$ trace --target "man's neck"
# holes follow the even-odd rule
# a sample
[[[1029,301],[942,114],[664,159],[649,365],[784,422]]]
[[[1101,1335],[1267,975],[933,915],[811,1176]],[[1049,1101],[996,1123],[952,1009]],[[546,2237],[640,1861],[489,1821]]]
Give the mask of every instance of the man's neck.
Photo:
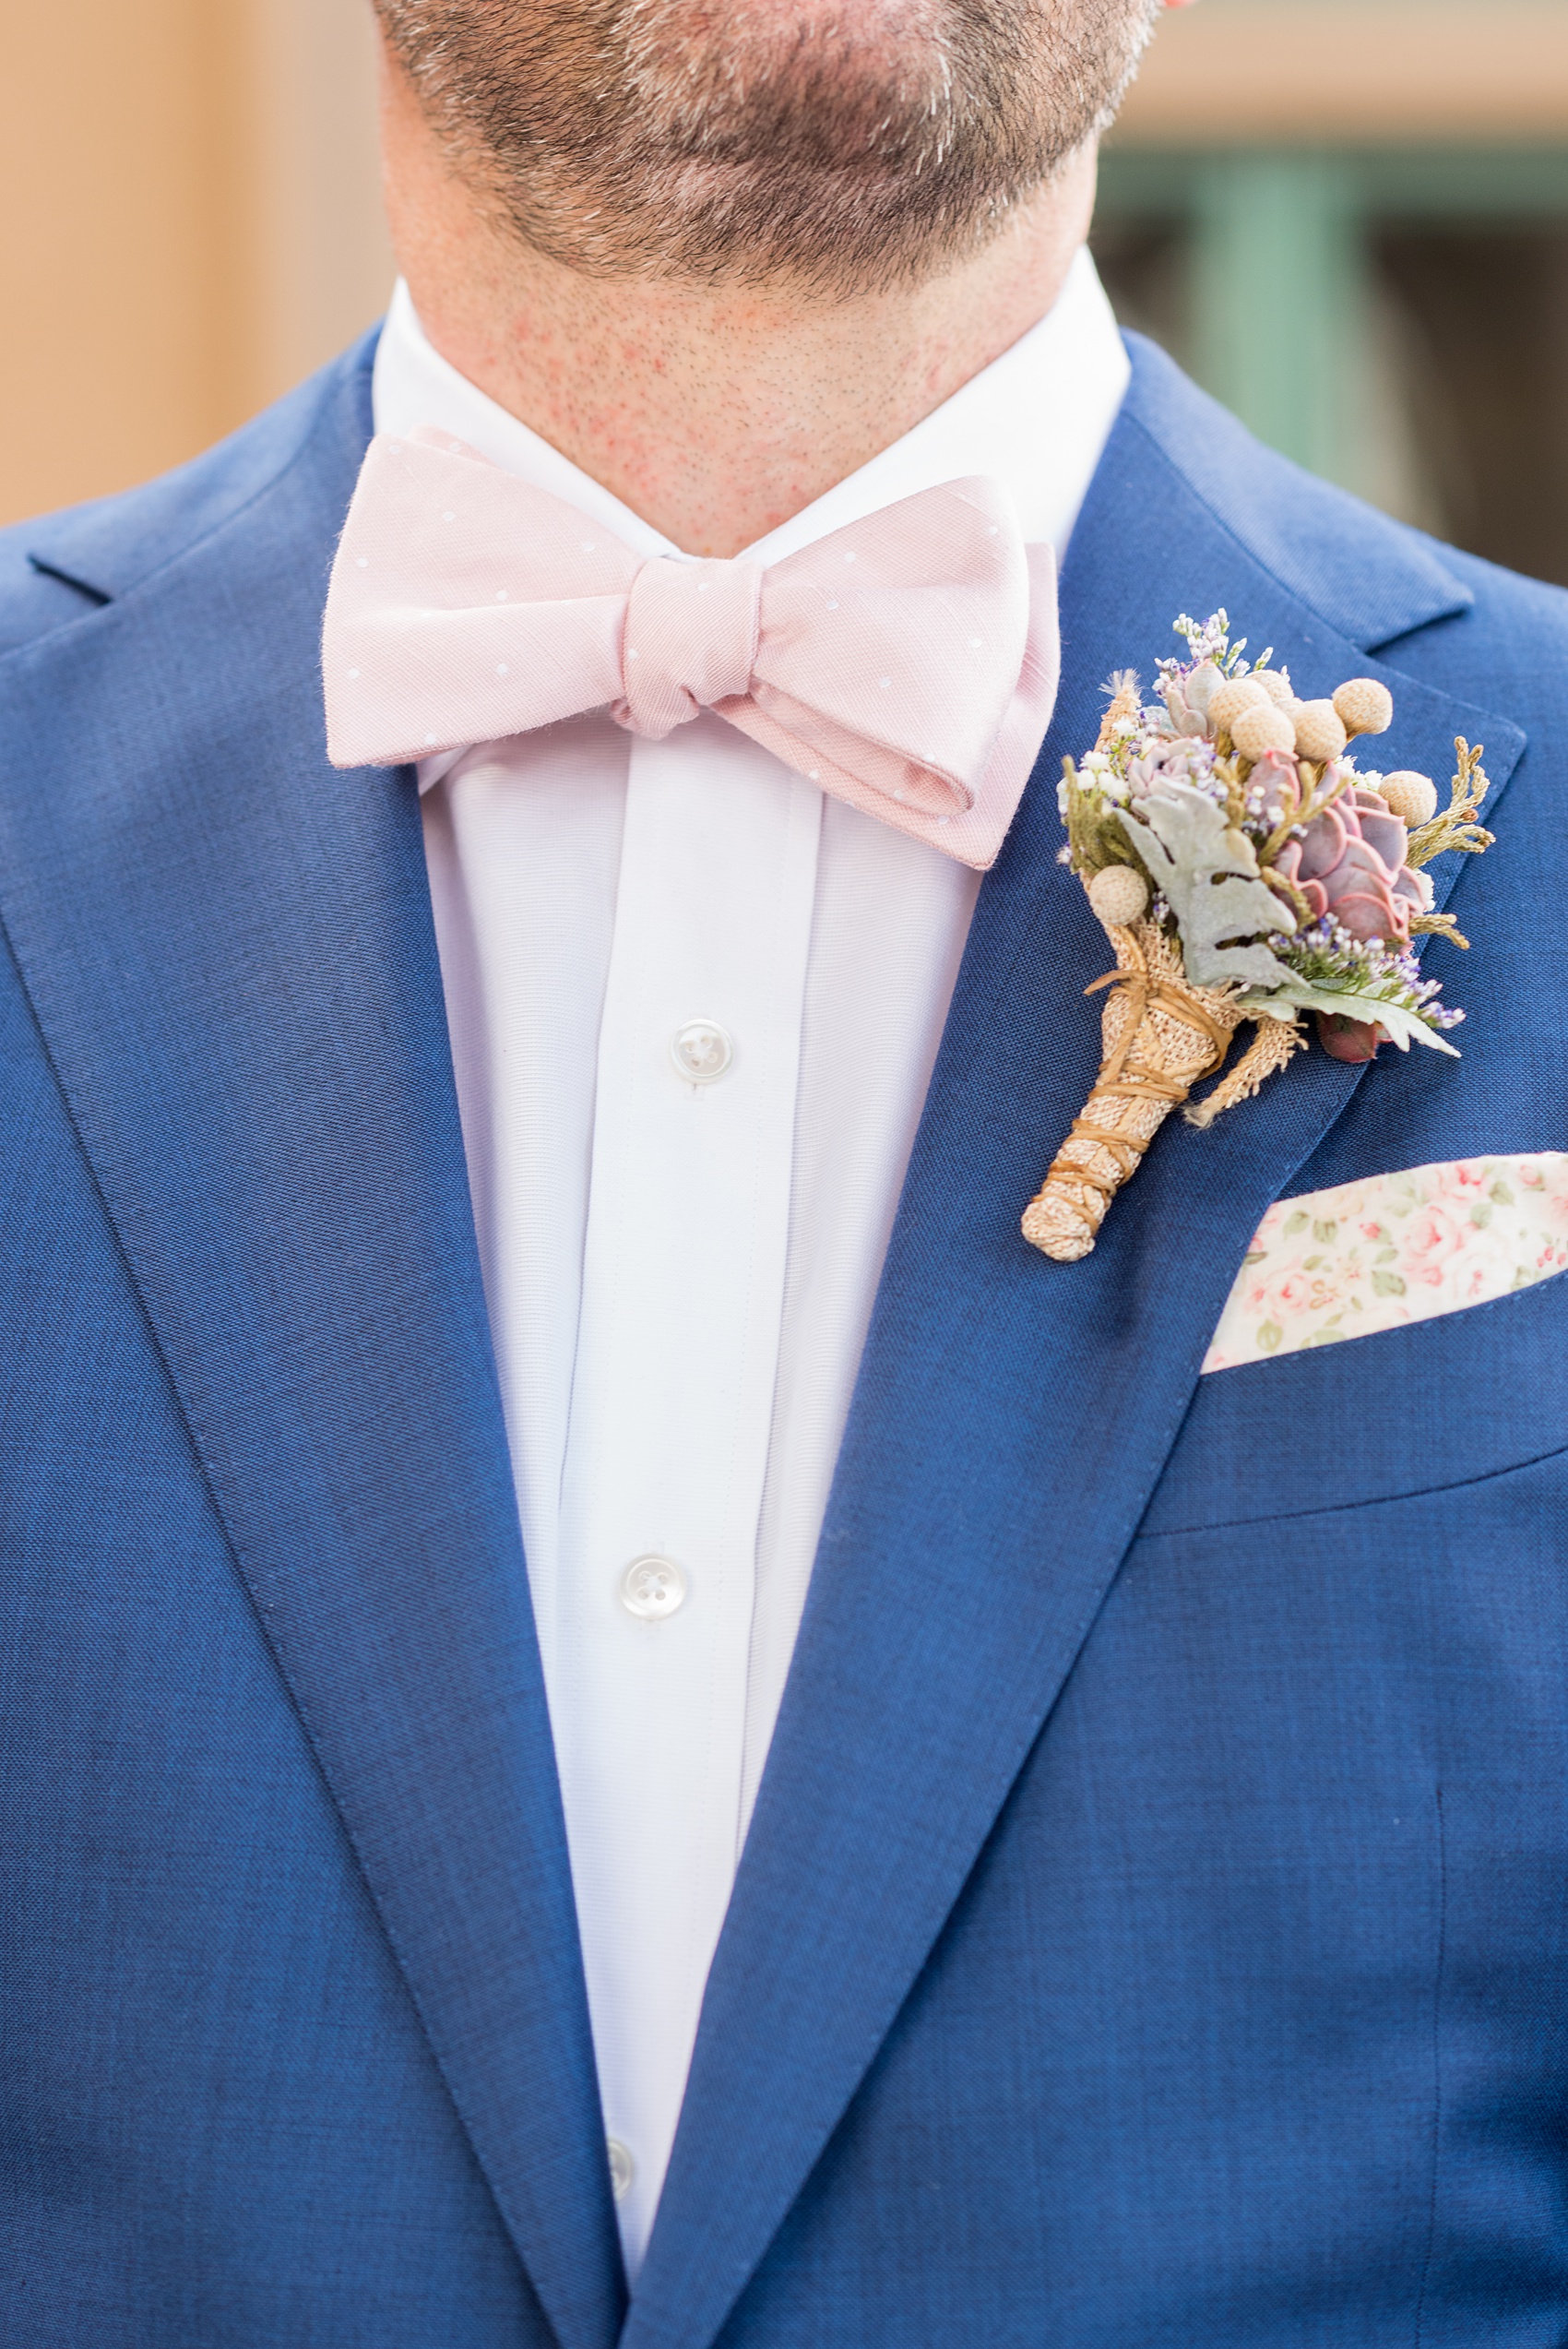
[[[725,557],[763,537],[913,427],[1051,309],[1087,231],[1093,202],[1095,155],[1087,149],[997,239],[939,278],[843,302],[792,292],[589,279],[523,247],[451,173],[399,77],[387,74],[386,108],[389,201],[398,256],[427,336],[449,364],[689,554]]]

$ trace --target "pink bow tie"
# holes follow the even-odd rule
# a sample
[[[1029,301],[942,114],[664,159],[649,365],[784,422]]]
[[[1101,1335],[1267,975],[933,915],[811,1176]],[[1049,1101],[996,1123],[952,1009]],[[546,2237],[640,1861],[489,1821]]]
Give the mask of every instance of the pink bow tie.
[[[836,797],[980,869],[993,863],[1048,726],[1059,674],[1054,562],[1050,547],[1024,547],[1004,491],[984,478],[957,482],[902,500],[767,568],[741,560],[643,559],[574,507],[504,471],[449,437],[422,428],[407,441],[377,436],[367,452],[333,571],[323,635],[329,754],[338,767],[398,763],[513,735],[602,706],[630,731],[660,739],[707,707]]]

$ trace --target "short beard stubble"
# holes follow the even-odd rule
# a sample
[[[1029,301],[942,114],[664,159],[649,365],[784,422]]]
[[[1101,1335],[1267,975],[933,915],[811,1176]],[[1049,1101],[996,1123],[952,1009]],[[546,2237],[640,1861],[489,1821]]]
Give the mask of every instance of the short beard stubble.
[[[1149,35],[1157,0],[375,0],[386,41],[454,169],[505,226],[540,254],[586,276],[759,287],[787,283],[837,298],[931,277],[991,240],[1114,113]]]

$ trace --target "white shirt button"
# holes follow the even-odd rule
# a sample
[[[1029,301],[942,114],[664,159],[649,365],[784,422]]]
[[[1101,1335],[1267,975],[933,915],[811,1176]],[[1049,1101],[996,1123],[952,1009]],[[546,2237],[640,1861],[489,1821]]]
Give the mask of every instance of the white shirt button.
[[[725,1030],[711,1020],[696,1019],[680,1028],[671,1043],[671,1055],[678,1072],[688,1081],[707,1084],[722,1076],[731,1065],[733,1055],[732,1042]]]
[[[607,2141],[609,2163],[613,2198],[618,2202],[624,2200],[635,2181],[636,2168],[631,2153],[620,2140],[611,2138]]]
[[[688,1590],[687,1577],[679,1563],[663,1556],[650,1554],[635,1558],[624,1569],[619,1583],[620,1601],[628,1613],[641,1621],[659,1621],[674,1615],[683,1604]]]

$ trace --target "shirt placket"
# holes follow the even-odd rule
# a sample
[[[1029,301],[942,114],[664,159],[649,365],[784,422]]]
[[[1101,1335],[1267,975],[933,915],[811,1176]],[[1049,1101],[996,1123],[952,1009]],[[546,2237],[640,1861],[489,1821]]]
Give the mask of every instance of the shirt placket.
[[[800,1050],[822,805],[819,791],[717,720],[703,716],[662,742],[633,741],[619,886],[600,1039],[578,1340],[563,1481],[552,1648],[546,1663],[604,2108],[628,2261],[641,2258],[672,2140],[708,1966],[728,1901],[737,1857],[758,1522],[766,1470],[788,1243]]]

